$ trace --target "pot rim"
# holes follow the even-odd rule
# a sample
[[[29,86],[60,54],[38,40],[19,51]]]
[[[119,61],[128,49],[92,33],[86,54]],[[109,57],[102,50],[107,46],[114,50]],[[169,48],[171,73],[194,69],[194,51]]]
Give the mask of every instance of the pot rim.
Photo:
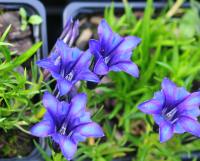
[[[48,53],[47,36],[46,17],[46,11],[43,4],[40,1],[36,0],[0,0],[0,4],[1,8],[6,7],[4,8],[11,6],[18,8],[18,6],[24,6],[28,8],[27,12],[32,12],[40,15],[41,16],[43,21],[41,25],[39,26],[40,34],[38,34],[38,28],[33,28],[33,32],[32,34],[36,42],[37,40],[36,41],[35,31],[38,35],[39,39],[40,42],[41,40],[43,43],[41,50],[38,50],[37,56],[38,54],[42,57],[46,57]],[[26,160],[33,161],[40,161],[41,159],[41,155],[36,147],[34,147],[33,151],[29,154],[28,155],[21,158],[16,157],[10,158],[0,158],[0,161],[28,161]],[[47,144],[46,143],[44,138],[40,138],[39,141],[40,146],[49,154],[50,152],[50,150]],[[11,10],[13,9],[8,8]]]
[[[38,0],[0,0],[0,5],[2,9],[3,7],[4,6],[19,5],[27,7],[29,10],[29,11],[31,10],[36,13],[40,15],[41,16],[43,21],[41,25],[40,26],[40,32],[41,32],[39,36],[41,41],[43,42],[41,53],[42,58],[43,57],[47,57],[48,53],[47,35],[46,16],[46,11],[44,5]]]
[[[73,18],[77,16],[83,9],[88,10],[97,9],[97,8],[101,10],[107,8],[105,7],[109,7],[113,4],[116,9],[120,9],[124,8],[124,4],[121,2],[113,2],[115,3],[109,2],[71,2],[64,8],[63,15],[63,27],[64,27],[66,22],[68,18],[72,17]],[[132,8],[137,9],[144,9],[146,5],[146,2],[129,2],[129,6]],[[157,9],[162,9],[168,3],[164,2],[154,2],[154,7]],[[189,3],[184,3],[183,6],[185,7],[189,7]]]

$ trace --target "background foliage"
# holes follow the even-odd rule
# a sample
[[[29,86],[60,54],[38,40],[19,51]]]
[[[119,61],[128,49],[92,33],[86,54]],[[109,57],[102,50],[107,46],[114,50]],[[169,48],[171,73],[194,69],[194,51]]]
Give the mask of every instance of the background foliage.
[[[125,13],[119,17],[115,16],[114,5],[105,10],[105,18],[111,26],[113,30],[121,35],[134,35],[140,37],[142,41],[139,47],[135,49],[132,59],[139,67],[140,71],[140,78],[136,79],[124,73],[109,73],[109,83],[102,84],[93,91],[88,90],[85,84],[81,84],[80,91],[86,92],[88,96],[88,107],[93,113],[93,120],[99,122],[102,126],[106,135],[104,139],[99,140],[89,139],[88,142],[80,144],[77,156],[77,161],[80,161],[89,158],[95,161],[110,161],[114,158],[126,156],[130,156],[132,160],[141,161],[153,160],[158,161],[179,161],[182,153],[189,155],[193,151],[200,150],[200,141],[188,134],[180,135],[175,135],[173,139],[163,144],[159,143],[157,129],[152,118],[144,114],[137,109],[137,105],[145,100],[151,98],[154,92],[160,89],[160,84],[163,78],[167,76],[180,86],[184,86],[190,91],[199,90],[200,78],[200,30],[199,3],[192,1],[190,8],[186,8],[178,9],[178,14],[169,14],[172,3],[161,11],[157,10],[153,7],[152,0],[148,0],[144,13],[138,18],[135,13],[142,13],[136,10],[134,12],[125,1]],[[0,39],[0,54],[1,58],[0,67],[0,127],[6,130],[15,127],[25,130],[21,126],[26,125],[36,121],[43,114],[43,110],[38,113],[38,108],[41,107],[40,102],[34,103],[31,101],[36,94],[40,94],[43,84],[50,89],[48,83],[43,82],[42,73],[37,80],[38,72],[34,64],[32,67],[32,80],[29,79],[25,69],[23,73],[19,73],[15,68],[19,66],[34,54],[41,44],[36,44],[29,50],[25,53],[12,59],[13,57],[7,46],[12,45],[4,42],[9,28]],[[48,157],[44,151],[35,143],[47,161],[53,160],[58,161],[66,160],[61,155],[53,153],[53,158]],[[29,118],[26,112],[31,110],[34,116]]]
[[[89,145],[81,144],[80,154],[84,153],[84,155],[79,156],[77,160],[83,160],[86,156],[95,161],[108,161],[124,155],[129,155],[134,160],[140,161],[153,160],[160,161],[164,160],[173,161],[179,161],[182,153],[189,154],[193,151],[200,150],[200,141],[188,134],[180,135],[175,135],[174,138],[166,143],[161,144],[158,140],[159,138],[157,129],[151,117],[144,114],[137,109],[137,105],[145,100],[150,99],[155,91],[159,90],[161,82],[164,77],[168,77],[180,86],[184,86],[190,91],[199,90],[200,72],[200,32],[199,28],[200,24],[200,19],[199,14],[200,4],[191,0],[191,8],[183,8],[172,11],[170,3],[167,7],[160,11],[154,8],[152,0],[148,0],[144,13],[140,18],[136,17],[134,13],[141,13],[136,10],[134,12],[125,1],[125,13],[119,17],[115,16],[114,6],[105,10],[105,18],[111,26],[113,30],[121,35],[134,35],[141,38],[142,42],[138,48],[134,52],[132,59],[140,67],[140,78],[136,79],[124,73],[110,73],[109,77],[112,81],[108,84],[102,84],[94,91],[98,91],[98,95],[93,91],[89,91],[82,87],[89,94],[89,107],[96,112],[93,118],[97,121],[101,123],[106,134],[105,141],[96,141],[94,144],[89,141]],[[139,129],[138,133],[135,132]]]
[[[20,55],[16,55],[16,53],[9,50],[9,46],[13,45],[5,42],[4,42],[9,31],[11,26],[9,26],[0,39],[0,128],[4,129],[5,131],[12,128],[18,128],[24,131],[22,125],[28,125],[32,122],[34,117],[30,117],[30,111],[38,108],[34,108],[40,105],[40,101],[37,102],[33,97],[40,92],[41,85],[43,78],[41,73],[38,80],[38,70],[35,64],[34,59],[35,61],[33,54],[38,50],[42,43],[40,41],[34,45],[28,50]],[[31,58],[32,60],[31,71],[27,72],[26,68],[23,64]]]
[[[191,152],[200,150],[200,141],[189,134],[175,135],[169,142],[160,144],[159,140],[158,130],[151,116],[145,115],[137,109],[138,104],[152,97],[154,92],[160,89],[161,82],[164,77],[168,77],[180,86],[186,87],[188,91],[195,91],[199,90],[200,76],[200,32],[199,28],[200,24],[200,17],[198,12],[200,8],[200,4],[191,0],[191,8],[180,8],[171,1],[163,10],[154,9],[152,0],[148,0],[146,7],[144,12],[139,11],[131,9],[126,1],[124,1],[125,10],[124,14],[119,17],[115,17],[115,12],[114,5],[106,9],[104,16],[114,31],[122,35],[134,35],[140,37],[142,41],[138,48],[135,49],[132,59],[139,67],[140,71],[140,78],[136,79],[124,73],[109,73],[109,83],[99,85],[94,91],[88,90],[85,84],[82,84],[80,90],[86,92],[88,96],[88,107],[94,114],[93,119],[102,125],[106,136],[104,139],[98,140],[89,139],[87,143],[81,144],[77,153],[77,161],[81,161],[89,158],[95,161],[110,161],[117,157],[130,156],[135,161],[147,161],[151,160],[158,161],[180,161],[182,155],[190,156]],[[62,155],[53,153],[53,159],[51,159],[43,152],[45,159],[49,161],[65,160]],[[174,11],[174,5],[176,6]],[[136,15],[140,15],[138,18]]]

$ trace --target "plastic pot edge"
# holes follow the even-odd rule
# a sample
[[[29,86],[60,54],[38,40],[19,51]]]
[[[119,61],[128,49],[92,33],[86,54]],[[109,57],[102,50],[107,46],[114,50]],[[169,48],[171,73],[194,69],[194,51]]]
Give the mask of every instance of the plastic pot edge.
[[[40,39],[43,43],[42,47],[40,51],[41,53],[39,54],[43,57],[46,57],[48,52],[47,38],[47,34],[46,17],[46,13],[45,9],[43,5],[40,1],[36,0],[0,0],[0,5],[7,5],[5,6],[14,5],[20,5],[29,7],[34,10],[34,12],[38,14],[42,17],[43,21],[41,25],[40,31],[41,33],[39,37],[40,37]],[[37,161],[43,161],[41,155],[37,149],[36,147],[30,154],[24,157],[20,158],[15,157],[13,158],[1,158],[0,161]],[[39,142],[41,147],[49,153],[50,153],[49,147],[47,145],[45,141],[45,139],[40,139]],[[34,36],[34,33],[33,34]]]
[[[34,9],[37,13],[38,14],[42,17],[43,21],[41,25],[41,39],[43,43],[42,48],[42,56],[45,57],[48,55],[48,51],[47,36],[46,13],[45,7],[44,6],[40,1],[36,0],[0,0],[0,4],[4,4],[8,5],[11,4],[18,5],[22,4],[20,5],[25,5],[30,7]]]
[[[24,157],[20,158],[15,157],[13,158],[4,158],[0,159],[0,161],[43,161],[43,158],[42,158],[40,153],[36,147],[30,154]],[[43,149],[49,154],[50,154],[50,150],[44,138],[40,138],[39,143],[42,149]]]
[[[112,5],[113,3],[111,2],[71,2],[64,8],[63,15],[63,26],[64,26],[68,18],[72,17],[72,18],[76,16],[80,10],[80,9],[87,8],[93,9],[98,8],[103,9]],[[146,5],[146,2],[129,2],[129,6],[131,6],[133,8],[140,9],[144,9]],[[155,8],[159,9],[163,8],[166,4],[166,2],[154,2],[153,4]],[[124,8],[124,4],[121,2],[114,2],[114,7],[117,9],[118,8]],[[184,6],[184,7],[188,7],[189,5],[189,3],[185,3]]]

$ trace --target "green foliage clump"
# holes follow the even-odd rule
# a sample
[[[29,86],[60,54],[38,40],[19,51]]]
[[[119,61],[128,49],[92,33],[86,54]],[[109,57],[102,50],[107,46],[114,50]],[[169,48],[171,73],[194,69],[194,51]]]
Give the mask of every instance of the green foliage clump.
[[[9,50],[9,46],[13,45],[5,42],[5,41],[8,34],[11,26],[10,25],[0,38],[0,128],[6,131],[10,129],[16,128],[16,127],[25,132],[27,132],[23,127],[24,125],[28,125],[35,120],[34,116],[30,116],[31,112],[39,108],[35,108],[41,106],[40,99],[34,99],[34,96],[39,95],[42,84],[43,77],[41,72],[38,80],[39,73],[34,61],[35,60],[34,55],[41,46],[42,45],[41,41],[35,44],[28,50],[20,55],[16,55],[16,53]],[[32,60],[31,70],[27,73],[26,66],[23,64],[31,58]]]
[[[126,156],[130,156],[134,161],[180,161],[182,154],[190,156],[191,152],[200,150],[200,141],[189,134],[175,135],[170,141],[161,144],[158,140],[158,131],[154,128],[155,124],[152,117],[140,112],[136,107],[143,101],[151,98],[154,92],[160,89],[160,83],[164,77],[168,77],[178,85],[186,87],[188,91],[195,91],[199,89],[200,75],[200,32],[199,28],[200,24],[200,18],[199,13],[200,5],[196,2],[192,0],[190,8],[177,8],[179,14],[168,8],[176,8],[170,5],[161,11],[156,10],[153,6],[152,0],[148,0],[145,10],[141,17],[136,17],[135,12],[141,15],[141,11],[133,11],[125,1],[125,11],[123,15],[119,17],[115,16],[114,6],[110,7],[105,10],[105,18],[114,31],[122,35],[134,35],[142,39],[140,46],[134,50],[133,61],[139,66],[140,72],[140,78],[136,79],[124,73],[110,73],[108,77],[110,83],[102,84],[93,91],[88,90],[85,84],[81,84],[80,90],[86,92],[89,98],[88,107],[94,113],[93,120],[99,122],[102,126],[106,135],[105,140],[101,139],[95,141],[91,137],[87,143],[81,143],[77,154],[77,161],[83,161],[89,158],[95,161],[111,161],[115,158]],[[13,60],[10,55],[6,53],[8,44],[0,40],[0,45],[2,53],[3,61],[0,66],[0,81],[4,82],[0,84],[0,123],[0,127],[7,129],[17,125],[20,129],[22,123],[28,123],[34,120],[33,118],[26,118],[25,112],[39,104],[33,104],[29,101],[34,95],[38,93],[41,86],[42,78],[31,81],[27,81],[26,69],[23,74],[19,74],[15,69],[30,57],[40,44],[37,44],[26,53]],[[41,148],[35,141],[35,144],[46,160],[63,161],[65,160],[61,154],[54,153],[51,159]]]
[[[22,31],[26,30],[26,29],[29,24],[34,25],[38,25],[42,23],[42,18],[38,15],[37,14],[31,15],[28,19],[28,16],[26,10],[24,8],[20,8],[19,13],[19,14],[21,18],[21,29]]]
[[[178,14],[169,15],[167,11],[170,6],[161,11],[156,10],[153,6],[152,0],[148,0],[143,16],[139,18],[134,15],[135,12],[141,15],[140,11],[133,11],[125,1],[125,13],[119,17],[115,16],[114,5],[105,10],[105,18],[114,31],[122,35],[134,35],[142,39],[140,46],[134,50],[132,59],[139,67],[140,71],[140,75],[139,79],[133,78],[127,74],[123,73],[110,73],[109,76],[112,82],[105,84],[101,84],[96,90],[97,94],[93,91],[89,91],[84,86],[80,87],[88,94],[89,105],[90,109],[94,111],[94,120],[100,122],[104,129],[106,141],[98,141],[94,143],[82,144],[81,145],[77,155],[79,161],[90,158],[94,161],[110,161],[114,158],[130,155],[133,160],[140,161],[154,160],[155,161],[181,161],[180,157],[183,153],[189,156],[192,151],[200,150],[200,141],[188,134],[180,135],[175,135],[171,140],[166,143],[161,144],[158,140],[159,139],[158,132],[153,129],[155,124],[151,117],[144,114],[137,109],[138,104],[152,97],[154,92],[160,89],[161,82],[164,77],[168,77],[180,86],[184,86],[189,91],[198,90],[200,79],[200,34],[199,30],[200,22],[200,17],[198,13],[200,6],[197,2],[192,1],[190,8],[177,8]],[[104,108],[98,107],[103,104]],[[137,133],[135,129],[140,129]],[[83,153],[85,155],[78,155]]]

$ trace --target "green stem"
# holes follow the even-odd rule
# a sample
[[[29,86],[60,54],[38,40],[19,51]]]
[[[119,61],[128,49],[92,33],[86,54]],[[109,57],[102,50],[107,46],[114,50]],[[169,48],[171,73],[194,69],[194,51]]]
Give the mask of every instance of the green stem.
[[[173,16],[181,6],[183,4],[184,0],[177,0],[169,11],[167,12],[166,17],[169,18]]]
[[[22,127],[21,126],[16,124],[15,127],[16,127],[23,132],[29,135],[31,135],[31,133],[30,132],[26,130]]]

